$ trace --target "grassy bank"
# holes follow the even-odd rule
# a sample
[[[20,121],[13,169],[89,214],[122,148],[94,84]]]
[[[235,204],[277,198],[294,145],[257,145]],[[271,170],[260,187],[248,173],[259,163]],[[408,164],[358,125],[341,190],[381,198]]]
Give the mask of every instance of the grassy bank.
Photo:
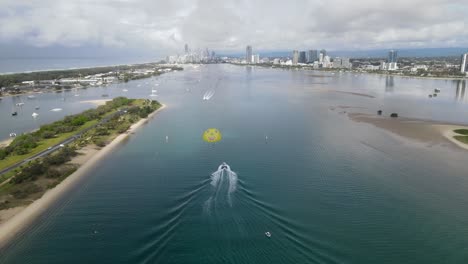
[[[26,205],[39,198],[49,189],[54,187],[77,169],[80,165],[71,163],[74,157],[81,155],[80,152],[84,147],[100,148],[106,145],[119,135],[126,132],[131,125],[146,117],[162,106],[156,101],[141,99],[116,98],[112,101],[108,102],[105,106],[101,106],[94,110],[96,111],[102,107],[107,107],[107,114],[103,114],[101,118],[90,120],[81,125],[72,132],[68,132],[58,135],[52,139],[57,140],[68,137],[81,132],[81,137],[64,147],[56,151],[51,154],[37,159],[28,163],[20,168],[0,176],[0,210],[19,206]],[[47,148],[48,144],[53,144],[50,140],[39,141],[42,148]],[[113,111],[117,111],[116,108],[122,108],[119,114],[109,115]],[[46,126],[46,128],[53,129],[55,123]],[[10,159],[19,159],[18,155],[12,155]],[[29,153],[30,154],[39,147],[34,147]],[[89,110],[75,116],[80,116],[89,111]],[[67,118],[57,122],[63,122]],[[102,122],[105,116],[105,122]]]

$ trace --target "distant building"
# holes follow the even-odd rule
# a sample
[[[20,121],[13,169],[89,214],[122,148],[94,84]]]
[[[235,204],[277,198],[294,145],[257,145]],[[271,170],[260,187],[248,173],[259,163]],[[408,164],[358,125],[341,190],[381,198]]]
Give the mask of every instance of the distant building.
[[[335,58],[334,59],[332,65],[333,68],[351,68],[352,65],[351,64],[349,58],[343,58],[337,57]]]
[[[252,55],[252,63],[257,64],[260,62],[260,58],[259,54],[254,54],[256,55]]]
[[[386,62],[391,63],[397,63],[398,57],[398,52],[395,50],[390,50],[388,54],[388,61]]]
[[[185,54],[188,54],[189,53],[189,49],[188,44],[185,44]]]
[[[323,57],[327,56],[327,53],[325,49],[320,50],[320,53],[323,54]]]
[[[313,63],[318,60],[317,50],[309,50],[307,56],[308,54],[307,59],[307,63]]]
[[[292,63],[293,65],[297,65],[297,64],[299,60],[299,53],[296,49],[295,51],[294,49],[292,59]]]
[[[306,57],[306,53],[305,51],[301,51],[299,54],[298,64],[299,63],[306,63],[307,61]]]
[[[273,64],[275,65],[279,65],[280,63],[280,59],[276,58],[273,60]]]
[[[252,48],[249,44],[246,48],[246,63],[252,63]]]
[[[383,70],[382,71],[387,69],[387,63],[385,61],[381,61],[380,64],[379,70]]]
[[[468,53],[466,53],[461,56],[461,68],[460,66],[461,73],[465,73],[468,72]]]

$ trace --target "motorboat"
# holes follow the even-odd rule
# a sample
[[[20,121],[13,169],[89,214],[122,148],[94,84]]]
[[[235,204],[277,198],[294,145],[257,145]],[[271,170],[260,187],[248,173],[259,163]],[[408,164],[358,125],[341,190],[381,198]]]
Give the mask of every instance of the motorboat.
[[[271,233],[267,231],[266,233],[265,231],[265,235],[269,238],[271,237]]]
[[[34,112],[32,115],[33,118],[35,118],[40,114],[38,114]]]
[[[15,110],[13,113],[12,111],[12,116],[17,116],[18,114]]]
[[[16,137],[17,135],[17,134],[13,132],[8,135],[11,137]]]
[[[229,164],[228,166],[225,162],[224,162],[219,166],[218,170],[230,170]]]

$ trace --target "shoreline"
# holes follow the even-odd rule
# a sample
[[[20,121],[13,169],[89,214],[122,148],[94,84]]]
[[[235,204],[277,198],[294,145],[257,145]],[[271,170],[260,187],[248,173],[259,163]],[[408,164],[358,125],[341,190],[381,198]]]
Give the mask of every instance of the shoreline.
[[[468,82],[468,77],[451,77],[421,76],[417,76],[401,75],[388,73],[368,72],[364,72],[348,70],[345,70],[344,73],[357,74],[378,75],[382,76],[386,76],[406,78],[422,79],[443,80],[461,80],[459,81],[467,80]],[[322,69],[315,69],[307,68],[308,66],[293,66],[295,65],[289,66],[266,65],[256,64],[245,64],[231,63],[229,64],[240,66],[245,66],[269,68],[279,69],[286,70],[295,69],[312,71],[325,72],[334,73],[339,72],[344,69],[339,69],[327,68],[326,70]]]
[[[448,123],[436,121],[416,119],[406,118],[403,117],[394,119],[390,117],[382,117],[364,113],[346,113],[349,119],[355,122],[368,124],[392,134],[406,138],[411,140],[415,140],[419,142],[431,144],[445,145],[453,147],[457,149],[468,150],[468,144],[465,144],[455,139],[454,136],[459,135],[454,132],[455,129],[468,129],[468,125],[464,124]]]
[[[88,160],[74,172],[52,189],[45,192],[43,196],[22,209],[12,208],[5,210],[10,216],[6,221],[0,224],[0,250],[9,244],[9,242],[25,229],[49,208],[52,204],[73,187],[85,176],[90,172],[99,161],[118,146],[131,134],[136,131],[150,120],[160,111],[164,109],[166,105],[162,104],[161,107],[152,113],[146,118],[140,120],[136,123],[131,125],[127,131],[114,138],[108,145],[84,158]],[[12,213],[15,209],[16,211]]]

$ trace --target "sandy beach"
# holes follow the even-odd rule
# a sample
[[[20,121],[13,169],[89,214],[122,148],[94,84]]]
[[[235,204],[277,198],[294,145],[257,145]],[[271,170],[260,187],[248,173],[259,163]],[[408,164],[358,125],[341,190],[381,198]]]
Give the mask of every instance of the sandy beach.
[[[377,116],[363,113],[348,113],[348,117],[353,121],[367,123],[402,137],[426,143],[445,145],[454,147],[458,147],[463,149],[468,150],[468,145],[462,143],[453,138],[454,135],[458,135],[452,131],[458,129],[467,129],[468,126],[453,124],[447,124],[433,121],[404,118],[394,118]]]
[[[83,163],[82,166],[53,189],[47,191],[43,196],[26,207],[18,207],[0,211],[0,249],[8,244],[8,242],[35,220],[39,216],[43,213],[59,198],[70,190],[74,185],[78,183],[81,178],[89,173],[100,160],[113,150],[131,134],[151,119],[160,111],[166,107],[163,104],[158,110],[150,114],[146,119],[142,119],[136,123],[132,125],[126,133],[118,135],[110,144],[99,150],[88,147],[78,150],[82,154],[71,161],[78,164]]]
[[[7,139],[6,139],[2,141],[0,141],[0,148],[3,148],[8,146],[14,139],[15,138],[9,138]]]

